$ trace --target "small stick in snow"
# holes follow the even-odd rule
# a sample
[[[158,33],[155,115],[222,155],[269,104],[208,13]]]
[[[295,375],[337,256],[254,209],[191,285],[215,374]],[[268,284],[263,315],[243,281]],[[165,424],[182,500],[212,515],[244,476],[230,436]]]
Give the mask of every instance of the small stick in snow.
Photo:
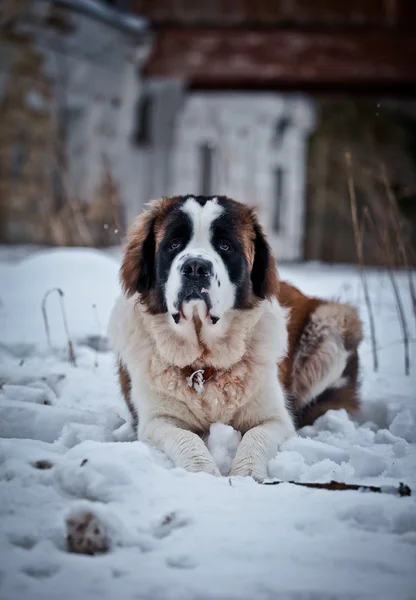
[[[390,494],[399,495],[400,497],[411,496],[412,492],[410,487],[403,483],[399,483],[399,487],[391,486],[368,486],[364,485],[348,484],[340,482],[332,481],[324,483],[317,483],[299,482],[291,481],[287,482],[278,480],[280,481],[269,481],[263,482],[263,485],[278,485],[284,483],[310,488],[321,489],[333,491],[349,491],[347,490]]]
[[[59,296],[61,312],[63,320],[64,328],[67,339],[68,355],[68,359],[70,363],[76,366],[76,359],[74,350],[72,342],[70,337],[65,307],[64,302],[64,295],[63,291],[59,288],[53,288],[45,293],[42,302],[42,312],[46,334],[47,339],[49,347],[52,351],[52,345],[51,341],[49,323],[47,315],[46,304],[47,299],[53,292],[57,292]]]

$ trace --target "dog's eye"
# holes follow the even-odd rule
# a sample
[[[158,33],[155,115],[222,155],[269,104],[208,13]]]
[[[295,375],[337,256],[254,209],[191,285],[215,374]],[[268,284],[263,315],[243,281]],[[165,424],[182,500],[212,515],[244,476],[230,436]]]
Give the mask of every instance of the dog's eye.
[[[169,250],[173,250],[172,251],[179,249],[181,246],[182,245],[180,240],[178,239],[173,239],[169,244]]]
[[[225,252],[230,252],[232,249],[232,247],[230,243],[226,240],[221,240],[218,245],[219,249]]]

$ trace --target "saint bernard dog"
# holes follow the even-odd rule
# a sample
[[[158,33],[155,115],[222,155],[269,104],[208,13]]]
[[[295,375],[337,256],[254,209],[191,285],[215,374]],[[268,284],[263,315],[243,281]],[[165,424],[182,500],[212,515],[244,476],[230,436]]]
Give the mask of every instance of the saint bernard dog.
[[[230,470],[229,476],[251,476],[260,482],[267,477],[268,461],[276,455],[280,444],[295,434],[296,428],[311,423],[327,410],[344,408],[352,414],[359,408],[357,348],[362,336],[361,324],[355,309],[348,305],[305,296],[292,285],[279,280],[275,260],[255,213],[248,206],[226,197],[187,195],[153,201],[136,221],[129,234],[121,268],[122,295],[117,301],[110,318],[109,336],[118,358],[120,385],[139,437],[165,452],[175,465],[193,471],[221,475],[203,440],[211,425],[218,422],[230,425],[241,433],[242,437]]]

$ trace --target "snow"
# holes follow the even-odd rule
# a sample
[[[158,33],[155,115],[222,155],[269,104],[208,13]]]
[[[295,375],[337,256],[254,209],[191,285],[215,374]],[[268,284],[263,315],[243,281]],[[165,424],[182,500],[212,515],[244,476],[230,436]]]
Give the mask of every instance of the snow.
[[[35,253],[17,264],[0,264],[0,279],[2,288],[8,293],[1,293],[0,329],[2,343],[7,345],[20,344],[35,345],[40,341],[46,340],[45,329],[42,316],[41,307],[44,296],[50,289],[59,288],[65,293],[64,302],[73,337],[77,339],[85,335],[101,335],[105,334],[108,315],[119,291],[118,282],[118,261],[96,250],[71,248],[71,249],[46,250]],[[48,317],[53,343],[60,347],[65,343],[66,338],[58,296],[55,292],[47,301]],[[17,319],[10,318],[10,314],[19,315]]]
[[[118,263],[115,251],[110,254],[91,250],[43,250],[15,260],[5,251],[0,266],[0,572],[0,597],[6,600],[107,599],[267,599],[271,598],[313,600],[364,598],[410,600],[414,598],[416,553],[416,499],[376,493],[320,491],[291,485],[261,486],[249,478],[216,478],[175,469],[165,456],[133,438],[126,408],[119,394],[113,355],[90,340],[104,335],[109,312],[118,290]],[[287,442],[269,465],[270,476],[285,481],[329,481],[388,486],[404,482],[416,490],[416,366],[414,358],[415,321],[411,313],[405,274],[397,274],[411,329],[411,376],[405,377],[400,330],[386,273],[372,270],[368,277],[376,315],[380,371],[373,373],[366,315],[358,274],[354,268],[310,264],[281,267],[281,274],[308,293],[346,299],[358,306],[367,328],[361,350],[363,409],[354,420],[344,411],[331,411]],[[109,551],[94,557],[67,552],[66,529],[84,512],[91,512],[109,541]],[[226,425],[213,424],[207,443],[223,474],[227,473],[241,435]],[[52,347],[48,346],[41,313],[43,295],[55,286],[63,289],[69,332],[75,344],[77,367],[68,363],[65,334],[56,293],[47,300]]]

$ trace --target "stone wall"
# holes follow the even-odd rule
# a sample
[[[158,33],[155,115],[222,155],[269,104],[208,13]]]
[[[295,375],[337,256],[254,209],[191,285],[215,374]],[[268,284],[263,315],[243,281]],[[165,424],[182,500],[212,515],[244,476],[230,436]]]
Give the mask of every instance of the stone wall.
[[[121,30],[85,14],[44,1],[30,3],[20,2],[20,8],[1,30],[0,47],[5,60],[0,65],[0,205],[1,217],[0,242],[106,245],[119,241],[125,212],[137,212],[140,206],[138,177],[140,156],[131,139],[134,127],[135,109],[140,90],[139,69],[145,44],[137,30]]]

